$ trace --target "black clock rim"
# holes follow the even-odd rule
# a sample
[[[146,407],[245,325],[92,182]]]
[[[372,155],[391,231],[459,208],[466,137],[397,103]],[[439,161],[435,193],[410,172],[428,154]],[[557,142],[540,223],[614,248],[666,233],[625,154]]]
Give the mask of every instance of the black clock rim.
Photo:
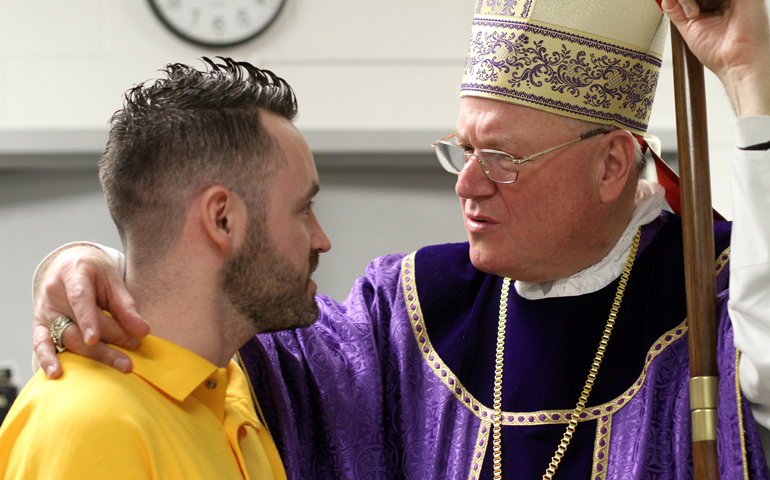
[[[166,19],[156,5],[156,0],[147,0],[156,16],[173,34],[186,41],[200,46],[217,48],[238,46],[252,40],[261,34],[266,30],[277,20],[284,8],[287,0],[280,0],[280,5],[272,17],[261,29],[249,36],[240,40],[223,43],[215,43],[203,41],[193,38],[180,31]]]

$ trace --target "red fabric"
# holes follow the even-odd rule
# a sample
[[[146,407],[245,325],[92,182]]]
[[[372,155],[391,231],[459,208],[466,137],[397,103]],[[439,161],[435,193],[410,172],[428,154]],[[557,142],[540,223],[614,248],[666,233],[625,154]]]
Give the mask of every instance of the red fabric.
[[[677,214],[681,216],[681,194],[679,177],[651,148],[650,151],[654,160],[659,184],[665,189],[665,199],[673,211]],[[637,135],[635,137],[641,146],[644,153],[646,153],[648,146],[643,137]],[[714,221],[725,221],[725,218],[714,209],[713,210]]]
[[[651,153],[654,160],[659,184],[664,187],[666,191],[665,198],[669,205],[675,213],[681,215],[681,195],[679,179],[678,175],[654,152]]]

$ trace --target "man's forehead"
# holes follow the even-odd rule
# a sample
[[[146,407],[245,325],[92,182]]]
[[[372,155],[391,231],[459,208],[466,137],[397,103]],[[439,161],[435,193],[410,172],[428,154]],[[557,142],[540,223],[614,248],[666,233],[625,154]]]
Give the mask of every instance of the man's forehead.
[[[545,136],[563,129],[569,119],[547,112],[521,105],[488,98],[467,96],[462,98],[462,105],[455,133],[458,141],[467,141],[472,140],[484,142],[489,147],[499,146],[513,142],[521,142],[527,139]]]

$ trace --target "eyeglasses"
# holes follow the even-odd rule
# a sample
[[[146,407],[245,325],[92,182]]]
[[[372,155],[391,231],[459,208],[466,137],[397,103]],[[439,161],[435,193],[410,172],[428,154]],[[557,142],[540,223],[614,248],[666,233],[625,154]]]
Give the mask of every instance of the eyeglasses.
[[[466,152],[463,147],[447,141],[456,135],[454,133],[432,144],[440,163],[445,170],[454,174],[459,174],[472,157],[476,157],[483,170],[492,181],[499,183],[512,183],[516,181],[518,174],[518,165],[529,161],[541,156],[585,139],[601,134],[610,133],[608,129],[597,129],[584,134],[577,138],[560,145],[553,147],[538,153],[521,158],[517,158],[508,153],[496,150],[482,149],[475,153]]]

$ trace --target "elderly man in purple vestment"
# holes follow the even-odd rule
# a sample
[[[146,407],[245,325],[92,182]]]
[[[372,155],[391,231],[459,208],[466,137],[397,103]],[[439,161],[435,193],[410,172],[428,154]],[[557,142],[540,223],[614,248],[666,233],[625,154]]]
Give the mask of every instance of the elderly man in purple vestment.
[[[663,188],[640,178],[644,164],[641,152],[661,61],[666,19],[654,0],[479,0],[463,80],[461,113],[453,136],[433,144],[444,168],[458,175],[456,191],[461,201],[469,243],[427,247],[409,255],[389,255],[373,261],[343,304],[319,295],[320,319],[309,328],[255,336],[240,351],[290,478],[419,479],[539,478],[548,471],[563,479],[671,479],[692,477],[689,409],[687,331],[680,217],[662,210]],[[770,277],[770,37],[765,0],[728,0],[718,13],[702,14],[692,0],[664,0],[661,6],[698,58],[722,80],[738,117],[732,124],[737,143],[733,163],[733,223],[714,224],[720,313],[718,446],[721,478],[769,478],[757,423],[770,428],[770,295],[765,293]],[[124,290],[113,262],[99,249],[81,246],[64,250],[39,271],[36,316],[36,352],[51,377],[61,374],[46,327],[61,314],[77,317],[79,328],[66,328],[63,341],[69,348],[128,370],[127,360],[99,340],[122,344],[141,334],[141,319]],[[99,314],[93,301],[113,311],[120,325]]]

